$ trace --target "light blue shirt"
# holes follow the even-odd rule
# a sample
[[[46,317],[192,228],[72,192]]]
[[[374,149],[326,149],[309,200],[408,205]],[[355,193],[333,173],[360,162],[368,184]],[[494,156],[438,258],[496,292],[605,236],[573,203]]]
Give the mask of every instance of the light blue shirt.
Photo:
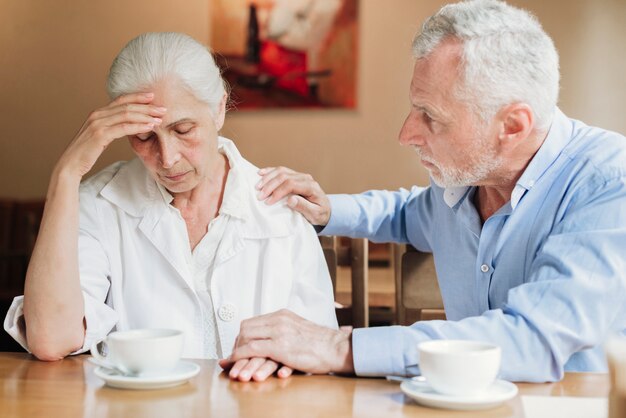
[[[476,187],[445,189],[432,185],[426,188],[414,187],[409,191],[372,191],[358,195],[331,195],[331,219],[321,234],[366,237],[373,241],[410,243],[421,251],[433,253],[448,321],[422,321],[407,327],[398,326],[356,329],[352,339],[355,371],[359,376],[419,374],[417,344],[428,339],[466,339],[492,342],[502,347],[501,377],[508,380],[537,382],[560,380],[565,371],[606,371],[602,345],[609,333],[626,331],[626,137],[569,119],[557,109],[547,138],[516,184],[510,201],[482,224],[473,202]]]

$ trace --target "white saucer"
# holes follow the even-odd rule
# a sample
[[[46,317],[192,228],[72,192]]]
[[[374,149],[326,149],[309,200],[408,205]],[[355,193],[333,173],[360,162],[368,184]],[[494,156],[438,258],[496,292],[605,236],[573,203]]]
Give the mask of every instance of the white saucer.
[[[403,392],[417,402],[423,405],[438,408],[460,410],[476,410],[493,408],[516,396],[518,389],[516,385],[510,382],[502,380],[498,380],[482,394],[475,396],[464,397],[445,395],[434,391],[427,382],[423,382],[407,380],[403,382],[400,387]]]
[[[129,376],[123,375],[116,371],[102,367],[95,368],[95,374],[104,381],[109,386],[117,388],[134,389],[155,389],[172,387],[183,384],[199,373],[201,367],[197,364],[192,362],[181,360],[171,372],[165,375],[149,376],[144,377],[140,376]]]

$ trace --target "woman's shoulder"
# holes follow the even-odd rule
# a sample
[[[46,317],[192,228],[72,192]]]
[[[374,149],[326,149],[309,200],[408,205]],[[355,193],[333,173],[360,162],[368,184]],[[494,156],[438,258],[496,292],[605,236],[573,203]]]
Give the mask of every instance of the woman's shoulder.
[[[246,222],[247,228],[251,234],[261,236],[265,235],[270,236],[284,236],[296,233],[307,227],[308,223],[302,215],[288,207],[284,199],[270,206],[257,198],[257,191],[255,186],[262,179],[258,173],[259,168],[244,158],[239,154],[236,162],[238,165],[238,175],[244,178],[238,189],[245,201],[248,209],[248,215],[250,218],[250,222]]]

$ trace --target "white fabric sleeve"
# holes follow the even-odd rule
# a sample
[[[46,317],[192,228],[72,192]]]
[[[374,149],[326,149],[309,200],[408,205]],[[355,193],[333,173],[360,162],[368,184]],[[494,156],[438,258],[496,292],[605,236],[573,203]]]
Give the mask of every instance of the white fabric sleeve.
[[[85,314],[86,330],[84,342],[82,347],[71,354],[78,354],[88,351],[94,343],[101,340],[108,334],[118,321],[118,316],[116,312],[108,306],[100,302],[96,301],[90,296],[83,292],[83,297],[85,300]],[[19,343],[26,351],[30,352],[27,341],[23,310],[23,296],[16,296],[13,301],[4,320],[4,330]]]

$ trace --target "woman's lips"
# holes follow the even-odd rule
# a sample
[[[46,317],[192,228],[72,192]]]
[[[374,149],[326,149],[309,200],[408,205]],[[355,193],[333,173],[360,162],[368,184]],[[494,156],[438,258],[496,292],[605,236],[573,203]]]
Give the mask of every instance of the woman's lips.
[[[165,177],[167,180],[172,181],[178,181],[184,178],[184,176],[189,172],[185,172],[181,173],[172,175],[166,175],[162,177]]]

